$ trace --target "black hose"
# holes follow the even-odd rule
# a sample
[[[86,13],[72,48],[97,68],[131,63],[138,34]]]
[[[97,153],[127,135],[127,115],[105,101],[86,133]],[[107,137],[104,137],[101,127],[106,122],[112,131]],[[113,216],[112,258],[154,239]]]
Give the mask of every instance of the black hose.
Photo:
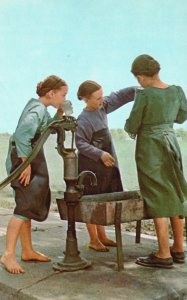
[[[54,121],[48,125],[49,126],[45,129],[33,148],[32,152],[29,155],[25,161],[21,164],[6,178],[0,183],[0,190],[1,190],[5,187],[12,181],[18,177],[23,171],[33,160],[37,155],[51,133],[53,133],[60,130],[58,129],[64,130],[72,130],[74,131],[76,127],[76,119],[72,117],[68,117],[64,116],[61,120]]]

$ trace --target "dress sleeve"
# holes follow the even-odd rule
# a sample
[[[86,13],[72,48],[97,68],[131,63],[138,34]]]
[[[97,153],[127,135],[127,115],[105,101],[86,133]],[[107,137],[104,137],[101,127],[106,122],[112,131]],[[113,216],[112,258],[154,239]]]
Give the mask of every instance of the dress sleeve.
[[[125,129],[131,138],[135,139],[142,122],[142,119],[144,111],[146,104],[146,97],[143,91],[139,91],[136,96],[134,104],[129,117],[126,121],[124,129]]]
[[[95,161],[98,161],[100,158],[103,151],[97,148],[90,144],[92,139],[93,131],[92,127],[85,121],[87,120],[79,120],[78,118],[77,124],[78,122],[77,130],[76,128],[75,138],[76,146],[79,152],[89,158]]]
[[[181,103],[177,116],[175,122],[180,124],[184,122],[186,119],[187,121],[187,100],[185,95],[181,87],[178,86],[177,89],[180,97]]]
[[[104,99],[104,107],[107,114],[112,112],[114,111],[125,104],[134,100],[135,95],[136,91],[136,87],[129,87],[120,90],[116,92],[112,92],[109,96],[105,96]]]
[[[30,153],[32,151],[31,142],[34,137],[41,122],[40,115],[35,111],[30,111],[25,118],[21,121],[14,134],[14,140],[16,144],[16,148],[18,156],[19,157],[27,157]]]

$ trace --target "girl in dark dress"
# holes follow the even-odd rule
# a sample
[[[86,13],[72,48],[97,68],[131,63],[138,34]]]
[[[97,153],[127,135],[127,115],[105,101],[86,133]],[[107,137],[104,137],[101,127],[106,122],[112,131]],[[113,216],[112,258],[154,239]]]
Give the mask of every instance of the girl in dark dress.
[[[43,262],[50,261],[49,257],[34,250],[32,245],[31,232],[31,219],[42,221],[46,219],[49,211],[50,203],[50,193],[48,172],[43,150],[42,148],[37,156],[25,170],[21,173],[20,177],[12,181],[11,185],[14,190],[16,205],[13,215],[8,224],[6,239],[6,248],[0,260],[8,272],[15,274],[24,273],[24,269],[18,263],[15,255],[17,240],[20,235],[22,250],[21,255],[21,259],[26,262],[31,261],[39,261]],[[65,100],[68,89],[66,82],[62,79],[56,76],[50,76],[43,81],[37,84],[37,89],[38,99],[31,99],[26,105],[22,113],[15,131],[10,140],[9,150],[6,164],[8,173],[10,173],[24,161],[30,153],[34,144],[43,131],[48,125],[52,121],[62,116],[63,112],[60,107]],[[57,113],[54,118],[51,118],[47,110],[48,105],[57,108]]]
[[[79,172],[86,170],[89,170],[95,173],[97,178],[97,187],[92,187],[85,179],[85,187],[84,194],[88,195],[92,194],[109,193],[121,191],[123,190],[117,159],[111,137],[108,126],[107,114],[113,111],[134,99],[135,91],[135,87],[123,89],[115,93],[111,93],[109,97],[103,97],[103,91],[101,86],[94,81],[89,80],[82,83],[79,88],[77,94],[79,99],[85,101],[86,107],[79,116],[77,121],[78,123],[78,127],[76,133],[76,144],[78,151]],[[104,226],[91,224],[87,224],[87,228],[90,236],[90,240],[89,247],[97,251],[108,251],[107,246],[116,246],[116,242],[109,239],[106,235]]]

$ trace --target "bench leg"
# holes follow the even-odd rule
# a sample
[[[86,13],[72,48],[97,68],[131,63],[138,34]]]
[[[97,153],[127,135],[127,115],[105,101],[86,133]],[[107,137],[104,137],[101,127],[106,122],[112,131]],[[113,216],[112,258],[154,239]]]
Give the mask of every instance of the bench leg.
[[[121,217],[122,203],[116,203],[115,210],[115,230],[117,246],[117,257],[118,271],[124,270],[123,255],[122,241],[121,230]]]
[[[140,243],[141,235],[141,220],[140,220],[136,222],[136,232],[135,243]]]

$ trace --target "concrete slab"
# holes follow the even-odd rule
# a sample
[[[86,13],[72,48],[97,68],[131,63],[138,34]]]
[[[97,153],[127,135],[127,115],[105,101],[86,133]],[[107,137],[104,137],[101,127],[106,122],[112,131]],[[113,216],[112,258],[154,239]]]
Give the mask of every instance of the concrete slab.
[[[155,238],[142,238],[141,244],[134,244],[135,237],[131,234],[127,234],[123,229],[124,271],[120,272],[116,272],[116,248],[110,248],[109,252],[103,253],[88,249],[87,245],[89,240],[85,224],[77,223],[77,236],[79,249],[83,258],[92,261],[92,266],[84,270],[73,272],[55,272],[52,267],[53,262],[61,261],[63,258],[63,252],[65,249],[67,222],[60,220],[58,213],[50,213],[48,220],[41,223],[33,222],[33,244],[36,249],[48,255],[52,258],[52,262],[48,263],[21,263],[25,269],[26,273],[19,275],[14,275],[7,273],[1,266],[0,271],[0,295],[2,300],[10,300],[14,299],[27,300],[33,299],[44,300],[85,300],[89,299],[98,300],[118,300],[165,300],[172,299],[187,300],[187,263],[179,265],[175,264],[174,268],[170,270],[154,268],[146,268],[139,266],[134,263],[136,257],[146,255],[157,249],[157,243]],[[6,227],[9,219],[12,214],[12,210],[8,210],[0,209],[0,254],[4,248]],[[110,237],[114,239],[115,233],[113,227],[106,227],[107,232]],[[17,253],[18,261],[20,256],[20,245],[18,245]]]

